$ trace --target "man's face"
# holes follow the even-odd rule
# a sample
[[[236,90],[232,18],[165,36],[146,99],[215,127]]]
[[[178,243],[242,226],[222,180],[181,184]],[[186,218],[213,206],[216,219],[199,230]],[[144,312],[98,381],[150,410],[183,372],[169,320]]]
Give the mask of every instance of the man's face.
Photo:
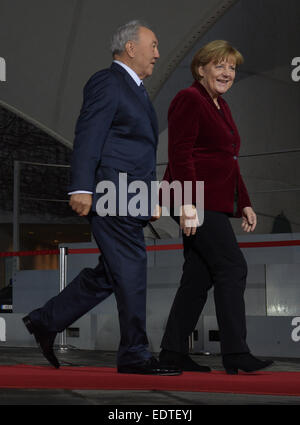
[[[139,32],[139,37],[138,41],[134,43],[134,54],[132,60],[132,64],[136,72],[141,79],[151,76],[157,59],[159,58],[158,41],[154,33],[149,29],[145,27],[140,27]]]

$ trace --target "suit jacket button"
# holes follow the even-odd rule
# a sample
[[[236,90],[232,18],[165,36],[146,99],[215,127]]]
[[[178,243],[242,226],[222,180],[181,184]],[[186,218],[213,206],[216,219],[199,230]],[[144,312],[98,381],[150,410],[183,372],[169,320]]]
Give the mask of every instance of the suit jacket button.
[[[233,160],[237,160],[237,156],[232,157],[235,159]]]

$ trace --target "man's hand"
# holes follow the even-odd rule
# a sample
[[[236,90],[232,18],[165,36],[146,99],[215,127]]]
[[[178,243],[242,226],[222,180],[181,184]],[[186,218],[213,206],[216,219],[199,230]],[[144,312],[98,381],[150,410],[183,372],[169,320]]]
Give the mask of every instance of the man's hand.
[[[74,211],[80,216],[87,216],[91,208],[92,204],[92,194],[80,193],[78,194],[72,194],[70,198],[69,204]]]
[[[157,220],[161,217],[162,211],[162,210],[161,206],[157,205],[156,206],[153,213],[151,218],[150,221],[151,222],[153,222]]]
[[[189,237],[195,235],[196,231],[197,231],[197,227],[199,227],[199,223],[197,211],[194,205],[184,205],[181,207],[180,216],[180,228],[182,229],[184,234]]]
[[[241,225],[244,231],[250,233],[248,232],[252,232],[255,230],[257,223],[257,217],[254,211],[251,207],[246,207],[243,209],[242,218],[242,225]]]

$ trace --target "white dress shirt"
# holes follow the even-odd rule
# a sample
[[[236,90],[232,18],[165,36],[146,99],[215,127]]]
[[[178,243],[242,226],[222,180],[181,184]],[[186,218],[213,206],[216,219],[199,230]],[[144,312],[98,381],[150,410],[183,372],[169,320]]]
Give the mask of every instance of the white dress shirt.
[[[135,71],[125,64],[124,63],[117,60],[112,61],[123,67],[133,79],[138,86],[142,85],[142,81],[136,73]],[[77,194],[81,193],[92,194],[92,192],[88,191],[80,190],[76,190],[78,191],[69,192],[68,195]]]

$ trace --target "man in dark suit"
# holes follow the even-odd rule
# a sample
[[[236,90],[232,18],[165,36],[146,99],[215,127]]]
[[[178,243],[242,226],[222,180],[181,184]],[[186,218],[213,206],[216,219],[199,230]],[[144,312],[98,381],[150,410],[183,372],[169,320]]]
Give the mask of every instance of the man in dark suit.
[[[93,234],[101,252],[99,263],[95,269],[85,269],[57,296],[49,300],[44,307],[33,311],[23,319],[29,331],[33,333],[44,354],[51,364],[58,368],[59,363],[53,351],[53,345],[56,334],[62,331],[114,292],[116,297],[119,315],[121,337],[117,359],[118,371],[122,373],[157,374],[174,375],[179,374],[181,370],[171,367],[164,367],[149,353],[146,331],[146,267],[147,257],[144,240],[143,229],[151,218],[150,203],[143,214],[135,216],[120,211],[121,206],[117,203],[116,215],[106,215],[96,207],[101,195],[97,191],[98,182],[109,181],[115,185],[117,200],[123,190],[120,186],[120,175],[127,175],[128,183],[138,180],[145,183],[150,192],[151,181],[156,181],[156,152],[158,136],[157,118],[142,81],[152,74],[155,63],[159,56],[157,38],[151,30],[137,21],[132,21],[117,30],[112,39],[112,50],[114,61],[110,68],[98,72],[90,78],[84,89],[84,101],[76,126],[74,146],[71,168],[72,175],[70,191],[70,206],[81,216],[88,216],[90,221]]]

